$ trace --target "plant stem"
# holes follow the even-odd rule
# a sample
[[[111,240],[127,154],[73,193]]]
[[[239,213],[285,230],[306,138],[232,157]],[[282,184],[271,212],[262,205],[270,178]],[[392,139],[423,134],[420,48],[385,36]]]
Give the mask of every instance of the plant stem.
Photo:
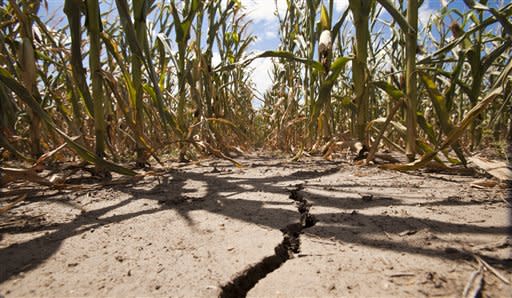
[[[416,151],[415,145],[416,141],[416,128],[417,86],[416,60],[417,42],[418,8],[418,0],[408,0],[407,20],[411,28],[407,31],[406,38],[406,72],[405,70],[406,80],[407,108],[406,119],[407,134],[406,141],[406,155],[411,162],[415,159]]]
[[[367,120],[369,93],[367,86],[368,77],[367,66],[368,45],[370,38],[368,22],[372,1],[368,0],[349,0],[349,6],[352,11],[354,19],[354,25],[356,33],[356,43],[355,58],[353,62],[352,72],[354,88],[354,92],[356,97],[357,113],[355,132],[357,139],[362,143],[368,145],[365,131]]]
[[[90,42],[89,59],[92,85],[92,89],[94,112],[94,121],[96,145],[95,150],[97,156],[101,159],[104,157],[105,145],[105,131],[104,108],[104,98],[100,59],[101,55],[100,34],[101,30],[100,17],[100,12],[98,0],[87,0],[88,18],[88,30]],[[97,170],[102,171],[98,162],[96,165]]]

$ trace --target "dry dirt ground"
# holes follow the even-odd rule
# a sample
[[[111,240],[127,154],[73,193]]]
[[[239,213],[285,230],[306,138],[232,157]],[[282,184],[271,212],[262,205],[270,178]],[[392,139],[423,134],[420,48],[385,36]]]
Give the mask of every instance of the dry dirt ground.
[[[86,177],[69,178],[67,184],[76,183],[76,188],[33,193],[20,205],[0,217],[0,297],[156,297],[161,296],[184,297],[239,296],[260,297],[461,297],[465,290],[468,297],[480,291],[483,297],[511,297],[512,288],[509,283],[512,279],[511,204],[504,186],[482,187],[473,183],[486,177],[448,175],[421,171],[409,173],[382,170],[377,167],[360,167],[343,160],[327,161],[313,157],[296,163],[272,157],[255,156],[241,161],[246,167],[238,168],[223,160],[206,160],[196,164],[157,170],[136,181],[115,177],[110,183],[102,184]],[[0,189],[5,194],[23,185]]]

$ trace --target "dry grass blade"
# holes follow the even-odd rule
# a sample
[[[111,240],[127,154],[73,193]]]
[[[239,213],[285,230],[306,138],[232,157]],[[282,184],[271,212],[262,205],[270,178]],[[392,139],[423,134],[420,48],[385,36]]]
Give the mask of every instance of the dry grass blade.
[[[417,14],[421,1],[350,0],[344,12],[336,10],[335,1],[287,1],[285,8],[275,10],[279,22],[278,47],[258,50],[254,43],[257,37],[251,33],[250,16],[240,1],[143,1],[111,0],[111,12],[99,13],[107,7],[102,0],[63,0],[64,10],[54,14],[62,20],[57,24],[50,15],[39,11],[40,1],[9,1],[0,10],[0,14],[6,21],[0,23],[0,126],[1,158],[20,160],[30,154],[46,152],[61,145],[64,138],[74,155],[108,170],[134,176],[134,171],[107,162],[106,150],[112,160],[142,166],[152,156],[157,160],[178,155],[184,160],[194,160],[205,152],[215,156],[227,155],[241,147],[245,153],[255,149],[281,150],[286,153],[320,154],[319,148],[326,148],[326,158],[334,152],[333,142],[357,140],[369,146],[368,124],[374,125],[394,111],[395,116],[385,128],[372,126],[385,146],[408,155],[423,154],[424,158],[408,170],[427,165],[426,158],[441,162],[440,151],[453,165],[460,162],[452,155],[454,151],[463,163],[467,139],[481,148],[489,144],[498,148],[512,132],[508,111],[512,100],[491,100],[483,105],[478,103],[508,71],[512,47],[509,18],[512,14],[512,4],[501,2],[461,7],[451,0],[433,17],[424,22]],[[272,83],[266,91],[254,85],[250,76],[267,76],[250,63],[260,58],[269,63]],[[408,103],[398,108],[385,98],[385,94]],[[425,83],[416,90],[415,76],[423,73]],[[506,98],[511,87],[502,86]],[[69,135],[82,135],[80,140],[70,139]],[[424,65],[421,73],[416,72],[417,64]],[[459,27],[448,24],[448,20],[455,20]],[[470,123],[463,122],[469,114]],[[89,67],[83,65],[88,58]]]
[[[18,157],[21,160],[32,162],[33,162],[33,159],[24,155],[24,154],[17,150],[15,146],[9,142],[9,141],[1,132],[0,135],[0,145],[4,148],[10,151],[13,155]]]
[[[300,160],[300,159],[304,154],[304,149],[302,146],[298,151],[290,160],[290,161],[295,162]]]
[[[477,255],[475,254],[473,254],[474,257],[478,262],[480,264],[491,272],[499,279],[506,284],[509,285],[512,283],[504,276],[493,267],[487,263],[487,262]]]
[[[463,291],[462,296],[464,298],[471,298],[478,297],[481,293],[483,282],[483,271],[481,265],[479,269],[480,270],[473,271]]]
[[[32,166],[32,168],[39,168],[42,164],[45,161],[50,158],[63,149],[69,144],[67,143],[63,143],[63,144],[59,146],[53,150],[45,153],[40,157],[37,160]],[[81,137],[79,136],[69,138],[73,141],[75,141],[79,139]]]
[[[383,136],[386,128],[389,124],[398,110],[402,105],[404,103],[400,102],[397,102],[393,107],[390,113],[386,119],[381,130],[378,135],[371,147],[368,154],[366,160],[367,165],[369,162],[374,160],[378,147]]]
[[[48,113],[38,104],[36,99],[20,84],[7,72],[0,68],[0,82],[2,82],[17,94],[32,110],[35,113],[42,119],[56,132],[63,137],[70,147],[80,156],[85,160],[91,163],[97,164],[101,164],[101,166],[108,170],[114,171],[126,175],[132,176],[136,174],[131,170],[121,166],[113,164],[94,154],[81,145],[72,140],[63,130],[59,129],[57,125]]]
[[[508,181],[512,181],[512,170],[506,162],[500,161],[495,161],[487,160],[481,157],[477,156],[469,157],[469,161],[473,162],[475,165],[489,174],[503,182]]]
[[[198,143],[206,148],[215,156],[219,158],[224,159],[230,161],[234,165],[239,168],[245,167],[241,163],[232,158],[227,156],[221,151],[212,147],[211,145],[205,142],[200,142],[202,143]]]
[[[5,213],[14,207],[20,202],[26,199],[27,198],[27,194],[23,194],[15,199],[10,203],[9,203],[5,206],[0,208],[0,214],[1,216],[4,212]]]
[[[38,175],[34,169],[22,169],[16,168],[0,167],[0,171],[4,174],[2,178],[1,184],[6,184],[12,182],[19,181],[23,181],[32,182],[46,186],[52,186],[55,184],[48,180]]]
[[[482,112],[483,109],[498,96],[502,96],[504,88],[501,85],[493,90],[472,109],[466,115],[466,116],[457,127],[453,128],[450,133],[445,140],[437,150],[430,152],[426,154],[419,160],[412,163],[401,165],[403,164],[395,164],[383,165],[382,167],[386,169],[397,170],[402,171],[406,171],[418,169],[424,166],[431,160],[435,157],[438,152],[445,149],[455,143],[462,135],[471,122],[472,119]]]

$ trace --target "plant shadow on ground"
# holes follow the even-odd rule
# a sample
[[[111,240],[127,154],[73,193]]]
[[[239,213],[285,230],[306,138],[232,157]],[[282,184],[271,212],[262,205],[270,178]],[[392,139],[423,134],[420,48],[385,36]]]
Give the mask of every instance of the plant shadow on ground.
[[[288,207],[292,202],[286,198],[288,194],[287,187],[308,180],[316,180],[338,173],[340,169],[347,166],[339,163],[322,161],[313,162],[315,169],[303,170],[308,167],[297,163],[269,163],[270,160],[262,160],[261,163],[253,163],[253,167],[265,166],[270,170],[277,166],[286,167],[294,172],[286,175],[261,175],[265,177],[239,177],[229,172],[205,171],[201,172],[175,169],[167,171],[163,176],[158,177],[158,183],[152,187],[140,188],[137,182],[120,185],[111,186],[112,191],[124,193],[127,197],[112,205],[83,212],[69,222],[16,229],[0,228],[0,234],[11,233],[42,232],[41,236],[0,249],[0,284],[20,272],[35,269],[56,252],[65,239],[96,229],[107,224],[118,223],[144,215],[154,214],[172,209],[185,219],[189,225],[195,225],[188,213],[195,210],[203,210],[245,222],[267,227],[278,230],[297,218],[297,212]],[[411,205],[407,200],[387,197],[365,201],[353,195],[361,192],[349,189],[353,187],[367,187],[367,185],[355,182],[341,183],[329,187],[330,191],[338,194],[336,198],[309,192],[309,187],[317,187],[316,182],[306,183],[304,191],[314,208],[323,207],[333,208],[337,211],[315,215],[321,224],[309,230],[307,234],[328,239],[333,238],[342,242],[412,254],[422,255],[450,260],[472,258],[471,254],[461,251],[446,250],[391,238],[387,239],[375,239],[367,235],[389,233],[396,234],[408,229],[418,229],[427,228],[437,234],[453,233],[484,234],[496,236],[510,236],[510,227],[484,227],[472,224],[463,224],[411,216],[377,215],[367,215],[360,212],[366,208]],[[153,200],[157,202],[154,207],[146,210],[104,217],[104,215],[140,199]],[[190,180],[206,183],[206,193],[199,198],[187,196],[194,190],[185,189],[185,182]],[[465,206],[483,204],[476,201],[456,201],[450,198],[427,203],[427,205],[444,206],[458,205]],[[258,199],[261,193],[281,194],[284,198],[282,202],[268,202]],[[485,257],[486,261],[508,269],[512,268],[511,261]],[[233,166],[223,165],[223,169],[229,169]],[[397,187],[391,185],[381,187]]]

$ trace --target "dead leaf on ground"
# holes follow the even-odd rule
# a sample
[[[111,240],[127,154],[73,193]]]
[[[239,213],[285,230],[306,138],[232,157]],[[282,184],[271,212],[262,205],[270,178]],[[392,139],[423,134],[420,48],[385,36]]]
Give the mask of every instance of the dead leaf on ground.
[[[25,195],[22,195],[17,198],[12,202],[1,208],[0,209],[0,215],[8,211],[14,207],[15,205],[24,200],[27,198],[27,194],[23,194]]]
[[[473,186],[471,187],[482,189],[495,187],[498,183],[497,181],[489,179],[481,179],[473,181],[470,185]]]
[[[502,161],[490,160],[484,158],[477,155],[468,158],[468,160],[487,173],[500,180],[501,181],[512,181],[512,169],[508,166],[506,162]]]
[[[0,171],[4,173],[4,175],[2,178],[2,184],[6,184],[10,182],[21,181],[28,181],[47,186],[51,186],[55,184],[48,180],[38,175],[38,173],[33,169],[14,168],[0,167]]]

